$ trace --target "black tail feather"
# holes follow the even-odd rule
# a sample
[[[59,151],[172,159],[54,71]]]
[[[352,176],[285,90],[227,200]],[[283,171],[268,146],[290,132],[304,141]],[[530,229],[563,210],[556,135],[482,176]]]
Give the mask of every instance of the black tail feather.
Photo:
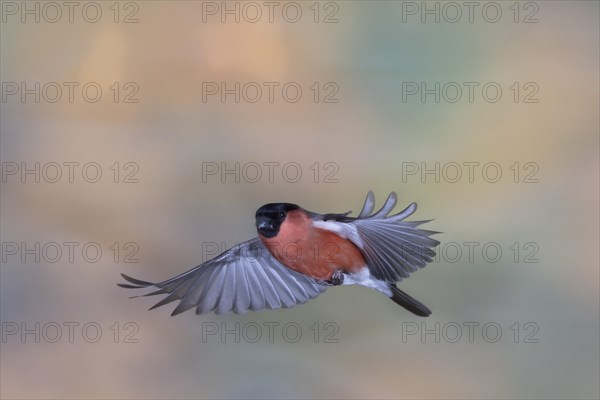
[[[393,284],[390,287],[392,294],[391,298],[394,302],[403,307],[414,314],[419,316],[426,317],[430,315],[431,311],[424,305],[404,292],[399,289]]]

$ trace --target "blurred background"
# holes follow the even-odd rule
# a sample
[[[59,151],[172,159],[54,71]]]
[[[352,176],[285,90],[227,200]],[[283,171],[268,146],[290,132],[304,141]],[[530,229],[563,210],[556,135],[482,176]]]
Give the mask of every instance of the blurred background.
[[[599,398],[599,3],[576,1],[479,3],[470,8],[461,3],[360,1],[262,3],[170,1],[76,3],[72,10],[60,3],[2,1],[1,32],[1,315],[2,327],[0,391],[5,398]],[[170,318],[174,304],[148,312],[158,298],[127,299],[135,293],[117,287],[121,272],[150,281],[165,280],[254,235],[253,212],[265,202],[290,201],[317,212],[359,211],[368,189],[374,190],[379,206],[390,191],[397,191],[401,208],[416,200],[420,207],[413,219],[436,219],[426,227],[442,232],[437,260],[399,285],[433,310],[431,318],[419,319],[375,292],[359,287],[334,288],[316,299],[294,309],[225,316],[184,314]]]

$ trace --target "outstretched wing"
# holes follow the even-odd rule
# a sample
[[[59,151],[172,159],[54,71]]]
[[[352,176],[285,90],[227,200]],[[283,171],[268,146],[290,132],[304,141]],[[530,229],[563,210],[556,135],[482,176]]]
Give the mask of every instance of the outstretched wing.
[[[131,284],[117,284],[126,288],[142,288],[154,286],[159,289],[143,296],[169,294],[150,309],[156,308],[174,301],[181,300],[171,315],[176,315],[195,306],[197,314],[212,312],[219,314],[232,312],[243,313],[249,310],[257,311],[266,309],[287,308],[306,302],[324,292],[327,287],[319,283],[313,278],[289,269],[280,263],[272,256],[258,237],[235,246],[218,256],[180,275],[160,283],[146,282],[121,274]]]
[[[412,203],[400,213],[389,216],[390,212],[395,208],[397,200],[396,193],[392,192],[380,210],[373,213],[375,203],[373,193],[369,191],[363,207],[357,218],[348,217],[344,214],[329,214],[322,219],[323,223],[317,225],[335,231],[350,240],[361,249],[371,273],[375,278],[389,282],[398,282],[405,278],[418,269],[425,267],[435,256],[434,248],[440,243],[436,240],[429,237],[438,232],[421,229],[417,226],[430,221],[405,221],[405,219],[414,213],[417,207],[416,203]],[[325,223],[329,220],[333,225]]]
[[[430,221],[403,221],[417,210],[417,203],[412,203],[398,214],[387,216],[395,208],[397,200],[396,193],[392,192],[381,209],[373,214],[374,202],[373,193],[369,192],[362,211],[360,217],[349,223],[355,226],[362,245],[361,247],[371,273],[378,279],[390,282],[397,282],[407,277],[418,269],[426,266],[436,254],[433,249],[440,243],[436,240],[429,237],[438,232],[421,229],[417,226]]]

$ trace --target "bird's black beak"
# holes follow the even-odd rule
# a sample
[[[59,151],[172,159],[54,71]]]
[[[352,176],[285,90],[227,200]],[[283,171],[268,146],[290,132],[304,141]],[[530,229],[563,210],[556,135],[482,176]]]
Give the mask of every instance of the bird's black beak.
[[[273,229],[273,225],[263,220],[264,221],[260,221],[257,225],[257,228],[260,230],[271,230]]]
[[[264,236],[268,238],[271,238],[275,236],[277,232],[273,224],[269,219],[261,217],[259,217],[256,221],[256,226],[258,231]]]

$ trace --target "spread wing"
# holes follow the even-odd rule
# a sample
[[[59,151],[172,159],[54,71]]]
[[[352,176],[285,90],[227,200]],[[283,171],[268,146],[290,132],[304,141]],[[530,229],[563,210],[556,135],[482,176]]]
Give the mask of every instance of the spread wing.
[[[131,288],[155,287],[159,289],[145,295],[169,294],[150,309],[156,308],[174,301],[181,300],[171,315],[176,315],[191,308],[196,308],[196,314],[214,312],[218,314],[233,312],[243,313],[249,310],[257,311],[266,309],[289,308],[314,298],[326,290],[326,286],[319,283],[313,278],[289,269],[280,263],[272,256],[258,237],[235,246],[218,256],[180,275],[160,283],[146,282],[121,274],[131,284],[117,284],[122,287]]]
[[[381,209],[373,214],[374,198],[370,191],[358,219],[349,223],[355,226],[361,241],[363,253],[371,272],[376,278],[390,282],[397,282],[407,277],[418,269],[426,266],[436,254],[433,249],[440,243],[436,240],[429,237],[438,232],[421,229],[417,226],[430,221],[405,221],[405,219],[414,213],[417,208],[416,203],[412,203],[405,209],[397,214],[388,216],[391,211],[395,208],[397,200],[396,194],[392,192]]]
[[[404,210],[394,215],[389,216],[390,212],[395,208],[397,200],[396,193],[392,192],[380,210],[373,213],[375,202],[373,193],[369,191],[363,207],[357,218],[348,217],[344,214],[330,214],[323,216],[323,220],[336,221],[339,225],[335,228],[361,249],[371,273],[375,278],[389,282],[398,282],[405,278],[418,269],[424,267],[433,260],[435,253],[433,249],[440,242],[429,237],[438,232],[421,229],[417,226],[430,221],[405,221],[405,219],[414,213],[417,207],[416,203],[412,203]]]

